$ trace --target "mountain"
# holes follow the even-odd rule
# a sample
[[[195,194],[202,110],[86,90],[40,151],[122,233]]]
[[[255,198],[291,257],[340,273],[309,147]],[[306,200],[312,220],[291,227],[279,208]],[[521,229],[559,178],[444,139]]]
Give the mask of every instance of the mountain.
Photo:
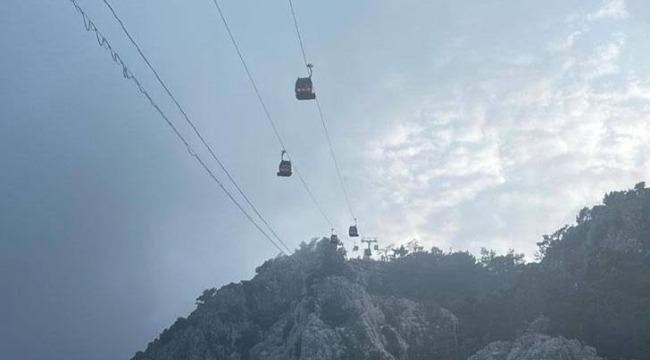
[[[568,340],[562,337],[558,337],[554,338],[543,334],[535,334],[531,335],[525,335],[512,342],[496,342],[489,345],[472,356],[467,360],[538,360],[551,359],[584,360],[605,360],[598,356],[596,351],[593,347],[583,346],[578,340]]]
[[[257,269],[253,279],[205,291],[197,300],[197,309],[186,318],[180,318],[142,351],[133,356],[133,360],[167,360],[348,359],[352,360],[497,359],[520,360],[552,358],[599,360],[598,353],[610,359],[650,359],[650,191],[640,182],[634,189],[606,194],[602,205],[580,211],[576,223],[544,236],[539,245],[539,262],[525,264],[523,256],[512,251],[502,256],[485,249],[478,258],[466,252],[444,252],[434,247],[429,251],[398,251],[390,261],[348,260],[345,251],[323,239],[304,243],[292,256],[281,256],[267,261]]]
[[[417,359],[432,354],[449,359],[454,350],[457,317],[438,305],[419,303],[403,298],[370,294],[366,289],[364,274],[346,261],[343,250],[324,240],[303,245],[292,257],[281,257],[268,261],[257,269],[257,274],[252,280],[226,286],[218,290],[207,290],[197,300],[197,309],[186,319],[180,319],[148,347],[146,352],[137,354],[133,360],[156,359],[315,359],[393,359],[408,358]]]

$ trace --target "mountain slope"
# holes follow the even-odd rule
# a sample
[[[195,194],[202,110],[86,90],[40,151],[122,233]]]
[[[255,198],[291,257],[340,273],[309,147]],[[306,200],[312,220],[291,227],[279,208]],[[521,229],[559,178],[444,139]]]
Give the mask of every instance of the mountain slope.
[[[385,360],[454,359],[534,359],[536,354],[553,357],[571,354],[576,358],[599,359],[592,348],[582,346],[580,342],[598,347],[600,353],[610,359],[650,359],[650,192],[641,182],[634,189],[606,194],[602,205],[580,211],[576,224],[562,228],[539,242],[541,262],[525,264],[522,256],[513,251],[501,256],[485,250],[478,259],[467,252],[445,253],[436,248],[399,257],[389,262],[346,260],[345,253],[323,240],[304,244],[290,257],[283,256],[268,261],[258,268],[252,280],[205,291],[197,300],[197,309],[186,318],[180,318],[133,360],[281,359],[316,360],[324,359]],[[550,319],[544,330],[550,335],[530,334],[528,329],[541,314]]]
[[[489,345],[472,356],[467,360],[531,360],[550,359],[581,360],[603,360],[592,347],[584,346],[577,340],[568,340],[562,337],[558,337],[554,338],[543,334],[531,334],[522,336],[513,342],[496,342]]]
[[[268,261],[257,270],[257,274],[252,280],[226,286],[218,290],[208,290],[197,300],[198,308],[186,319],[179,319],[143,352],[135,355],[134,360],[229,359],[408,359],[453,358],[457,320],[449,311],[432,304],[423,305],[403,298],[370,295],[362,284],[363,276],[345,261],[343,252],[324,240],[303,246],[294,256],[299,263],[283,257]]]

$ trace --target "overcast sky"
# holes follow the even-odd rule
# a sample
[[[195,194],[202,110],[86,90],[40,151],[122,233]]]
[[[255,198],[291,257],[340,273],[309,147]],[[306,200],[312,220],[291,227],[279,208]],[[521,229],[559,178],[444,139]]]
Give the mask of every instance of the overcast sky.
[[[511,247],[532,257],[541,236],[573,221],[579,208],[599,203],[606,191],[630,188],[650,173],[650,4],[647,0],[447,1],[305,1],[295,0],[296,7],[318,94],[363,235],[378,236],[382,246],[417,238],[428,247],[478,252],[482,246],[504,252]],[[4,359],[128,359],[180,316],[187,316],[202,290],[252,277],[256,266],[278,253],[237,210],[188,153],[158,115],[94,39],[69,1],[12,0],[0,2],[0,216],[0,357]],[[329,235],[329,227],[295,178],[276,178],[280,149],[211,1],[112,0],[115,9],[222,161],[282,238],[292,247],[313,237]],[[262,94],[294,160],[329,218],[343,232],[351,222],[313,102],[296,102],[292,87],[296,77],[305,73],[287,1],[223,0],[221,4]],[[151,94],[207,160],[197,141],[100,0],[78,0]]]

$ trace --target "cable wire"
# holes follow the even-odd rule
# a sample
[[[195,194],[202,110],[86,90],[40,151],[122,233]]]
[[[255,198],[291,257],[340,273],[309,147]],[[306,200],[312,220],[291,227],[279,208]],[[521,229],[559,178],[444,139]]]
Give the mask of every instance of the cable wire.
[[[256,84],[247,64],[239,47],[229,26],[224,14],[217,0],[212,0],[222,21],[226,29],[232,43],[245,70],[246,74],[263,109],[266,117],[272,128],[278,141],[285,152],[289,161],[291,161],[295,172],[298,176],[303,186],[311,199],[324,219],[331,228],[335,228],[330,220],[325,213],[313,194],[302,175],[298,170],[294,163],[291,159],[290,155],[278,130]]]
[[[345,197],[348,208],[353,219],[356,219],[356,217],[352,207],[348,192],[343,179],[337,159],[335,155],[330,136],[324,118],[320,103],[317,98],[316,101],[318,111],[326,138],[328,143],[331,156],[333,160],[339,181]]]
[[[161,109],[141,83],[129,69],[126,64],[102,34],[80,5],[74,0],[68,0],[75,8],[78,13],[82,15],[86,30],[94,33],[99,45],[110,53],[112,60],[122,68],[122,74],[124,78],[133,82],[141,93],[145,96],[151,105],[165,121],[167,125],[171,128],[176,137],[184,144],[188,152],[201,166],[228,197],[246,217],[270,243],[279,250],[281,254],[288,255],[259,225],[226,188],[198,154],[194,150],[190,144],[180,132],[166,114]]]
[[[299,40],[300,45],[303,58],[305,66],[307,66],[308,62],[305,49],[299,27],[295,10],[293,4],[292,0],[288,0],[292,14],[294,24],[297,36]]]
[[[356,219],[347,189],[341,173],[339,165],[334,151],[329,132],[326,125],[319,99],[317,97],[316,102],[319,116],[325,133],[331,156],[332,157],[337,174],[350,214],[353,219]],[[292,0],[288,0],[292,15],[294,25],[299,42],[302,55],[305,66],[309,65],[307,58],[304,44],[300,30],[294,6]]]
[[[289,253],[293,252],[277,234],[264,217],[263,217],[228,171],[191,120],[179,102],[159,75],[157,71],[145,55],[138,44],[127,29],[125,25],[112,6],[107,0],[103,0],[104,4],[108,7],[110,11],[132,44],[136,49],[141,57],[145,62],[167,94],[172,100],[194,132],[209,152],[211,156],[216,162],[247,203],[266,226],[272,234],[283,246]]]

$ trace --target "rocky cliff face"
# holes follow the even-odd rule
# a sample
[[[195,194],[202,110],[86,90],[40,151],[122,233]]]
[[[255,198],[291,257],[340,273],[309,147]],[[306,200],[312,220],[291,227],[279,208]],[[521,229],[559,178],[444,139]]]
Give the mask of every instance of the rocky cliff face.
[[[608,358],[650,360],[650,203],[650,190],[642,182],[633,189],[606,194],[602,205],[580,211],[575,225],[564,227],[538,243],[542,261],[526,265],[515,252],[499,256],[486,251],[479,260],[467,252],[444,252],[438,248],[401,255],[389,262],[346,260],[343,251],[325,241],[306,243],[290,257],[278,257],[261,265],[252,280],[205,291],[197,300],[197,309],[186,318],[180,318],[144,351],[135,355],[134,360],[248,360],[267,359],[316,360],[323,359],[378,360],[460,359],[485,360],[570,359],[599,360],[594,349],[563,337],[574,338],[599,347],[599,351]],[[533,322],[536,329],[521,337],[525,328]],[[545,315],[548,321],[535,321],[539,315]]]
[[[562,337],[556,337],[556,338],[541,334],[531,334],[519,338],[513,342],[497,342],[489,344],[488,346],[469,358],[468,360],[530,360],[551,359],[574,360],[603,360],[603,358],[597,356],[596,350],[592,347],[584,346],[577,340],[568,340]]]
[[[324,241],[306,245],[290,258],[284,257],[271,260],[258,269],[258,273],[253,280],[225,286],[218,290],[207,290],[197,301],[197,309],[186,319],[180,319],[147,347],[146,351],[137,353],[133,360],[255,360],[259,359],[274,360],[298,359],[302,360],[367,359],[380,360],[457,359],[457,319],[452,313],[434,304],[425,305],[401,298],[372,295],[367,292],[364,285],[364,275],[344,260],[343,253]]]

